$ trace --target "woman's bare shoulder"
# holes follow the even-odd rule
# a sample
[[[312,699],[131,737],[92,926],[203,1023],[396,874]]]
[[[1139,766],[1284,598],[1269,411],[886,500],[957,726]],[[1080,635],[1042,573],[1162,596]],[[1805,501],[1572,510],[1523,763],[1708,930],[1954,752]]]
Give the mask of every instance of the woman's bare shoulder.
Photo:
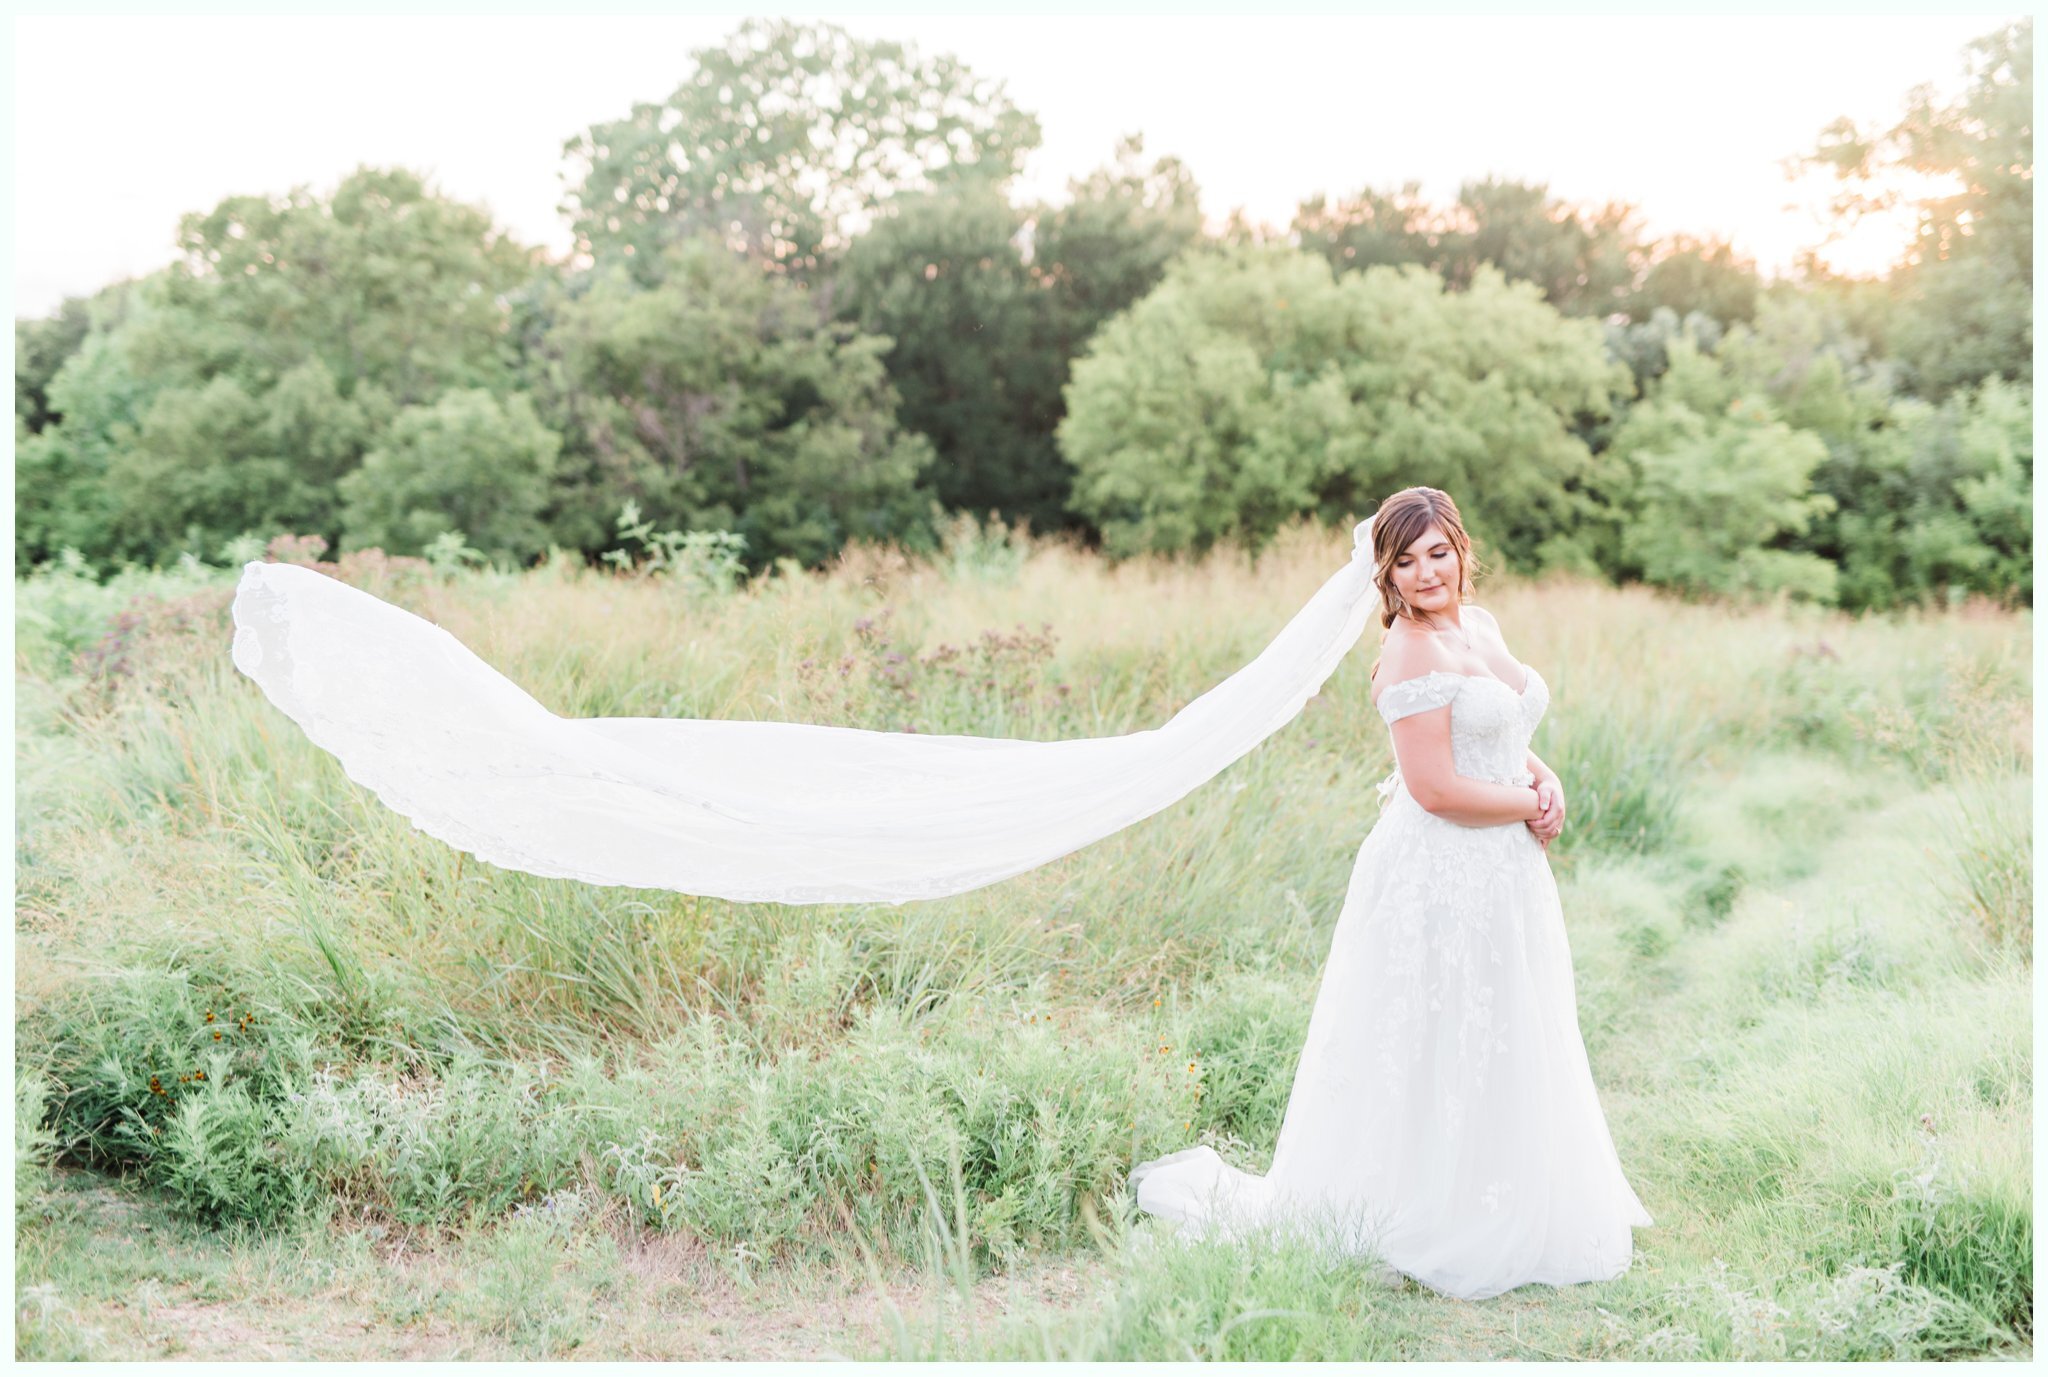
[[[1381,644],[1381,654],[1372,674],[1373,694],[1376,702],[1378,692],[1389,685],[1440,670],[1455,672],[1455,666],[1437,637],[1427,631],[1406,629],[1398,621],[1387,633]]]

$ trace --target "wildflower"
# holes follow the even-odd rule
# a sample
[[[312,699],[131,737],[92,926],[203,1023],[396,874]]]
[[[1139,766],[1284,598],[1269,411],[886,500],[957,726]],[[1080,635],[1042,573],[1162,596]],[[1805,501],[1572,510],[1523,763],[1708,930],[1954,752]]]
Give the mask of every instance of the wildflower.
[[[205,1022],[212,1024],[215,1020],[215,1012],[209,1009],[205,1014]]]
[[[217,1041],[222,1040],[223,1034],[218,1028],[213,1030],[213,1039]]]
[[[1189,1074],[1195,1073],[1197,1064],[1196,1062],[1191,1060],[1188,1065],[1187,1070]]]
[[[660,1182],[655,1182],[652,1188],[652,1201],[658,1211],[661,1205],[662,1188]]]

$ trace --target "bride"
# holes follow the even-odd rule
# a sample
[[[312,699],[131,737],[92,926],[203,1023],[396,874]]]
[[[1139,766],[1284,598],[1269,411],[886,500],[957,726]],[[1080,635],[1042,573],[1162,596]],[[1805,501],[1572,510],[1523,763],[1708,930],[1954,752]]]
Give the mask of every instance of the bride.
[[[661,888],[746,902],[902,904],[970,891],[1037,867],[1170,806],[1297,717],[1379,612],[1386,635],[1373,698],[1390,729],[1399,769],[1381,786],[1382,814],[1358,853],[1269,1174],[1250,1177],[1201,1146],[1135,1168],[1138,1204],[1196,1234],[1272,1224],[1337,1226],[1339,1242],[1447,1294],[1478,1299],[1532,1281],[1557,1284],[1615,1277],[1631,1261],[1631,1228],[1652,1222],[1623,1178],[1592,1082],[1577,1022],[1570,956],[1546,849],[1566,811],[1557,779],[1527,748],[1548,700],[1543,679],[1510,655],[1492,618],[1470,605],[1469,545],[1454,503],[1436,488],[1406,488],[1355,529],[1352,554],[1254,660],[1149,731],[1056,741],[893,733],[779,721],[557,716],[435,624],[304,566],[256,560],[244,566],[233,603],[233,661],[312,741],[419,830],[496,866],[594,884]]]
[[[1622,1174],[1591,1077],[1576,1016],[1573,970],[1546,846],[1562,829],[1566,804],[1557,777],[1528,747],[1549,699],[1542,677],[1513,658],[1492,615],[1470,604],[1470,545],[1450,497],[1419,487],[1393,496],[1374,517],[1372,557],[1386,631],[1373,700],[1389,727],[1398,768],[1381,787],[1382,814],[1359,849],[1271,1163],[1263,1178],[1232,1168],[1206,1145],[1141,1164],[1132,1171],[1139,1206],[1197,1235],[1275,1226],[1304,1228],[1441,1292],[1466,1299],[1487,1298],[1528,1282],[1563,1284],[1615,1278],[1630,1265],[1633,1227],[1653,1223]]]

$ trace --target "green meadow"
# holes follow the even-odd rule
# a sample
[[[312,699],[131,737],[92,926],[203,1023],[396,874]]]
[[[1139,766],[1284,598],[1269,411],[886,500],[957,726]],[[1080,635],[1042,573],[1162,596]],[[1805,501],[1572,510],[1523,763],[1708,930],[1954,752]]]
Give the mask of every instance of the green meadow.
[[[1376,626],[1295,722],[1177,805],[1098,844],[984,891],[905,906],[756,906],[499,871],[427,837],[351,781],[230,664],[232,570],[194,562],[101,581],[52,567],[17,584],[16,1357],[38,1359],[291,1357],[1534,1358],[1862,1359],[2032,1356],[2031,614],[1983,604],[1855,617],[1798,603],[1745,607],[1571,576],[1482,582],[1479,597],[1554,691],[1534,748],[1563,775],[1570,820],[1549,854],[1563,893],[1585,1040],[1622,1163],[1655,1220],[1622,1279],[1462,1303],[1294,1248],[1180,1244],[1136,1212],[1122,1181],[1132,1162],[1201,1141],[1253,1169],[1268,1161],[1337,908],[1392,752],[1367,693]],[[787,567],[738,591],[551,560],[517,575],[355,555],[350,579],[437,621],[558,713],[776,719],[1050,739],[1147,729],[1252,657],[1348,554],[1348,530],[1293,523],[1265,550],[1118,562],[967,523],[932,557],[856,545],[820,573]]]

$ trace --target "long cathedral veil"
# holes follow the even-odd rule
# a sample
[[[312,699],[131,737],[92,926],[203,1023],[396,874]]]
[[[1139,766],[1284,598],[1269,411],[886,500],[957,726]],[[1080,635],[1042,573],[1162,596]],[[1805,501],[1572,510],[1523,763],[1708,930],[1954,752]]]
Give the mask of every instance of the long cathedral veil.
[[[959,735],[923,735],[782,722],[649,718],[565,718],[549,711],[438,625],[303,566],[258,561],[245,565],[233,603],[233,662],[354,779],[427,834],[493,864],[538,875],[752,901],[800,904],[927,900],[987,886],[1069,853],[1172,805],[1295,718],[1357,641],[1376,608],[1369,518],[1354,529],[1354,552],[1256,658],[1155,728],[1117,736],[1043,742]]]

